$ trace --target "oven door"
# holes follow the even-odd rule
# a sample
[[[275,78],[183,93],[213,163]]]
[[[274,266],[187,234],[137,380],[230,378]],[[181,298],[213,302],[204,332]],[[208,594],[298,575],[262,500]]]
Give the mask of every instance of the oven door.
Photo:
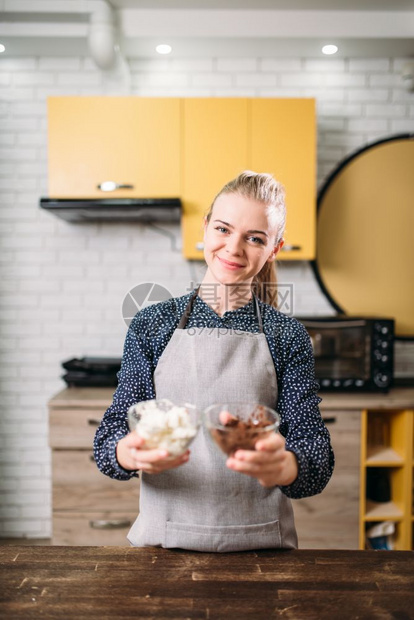
[[[315,359],[315,374],[322,388],[354,388],[362,387],[370,380],[371,366],[371,331],[366,321],[356,320],[326,321],[319,321],[301,320],[310,335]]]

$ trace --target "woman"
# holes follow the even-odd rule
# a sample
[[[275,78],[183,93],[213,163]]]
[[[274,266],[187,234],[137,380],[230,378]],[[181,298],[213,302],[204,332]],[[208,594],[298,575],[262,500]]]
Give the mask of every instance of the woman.
[[[216,197],[205,220],[204,249],[207,270],[200,287],[188,295],[156,304],[138,313],[128,329],[118,387],[112,405],[106,412],[95,438],[95,456],[98,467],[107,475],[122,480],[141,473],[140,515],[127,536],[134,546],[152,545],[206,551],[231,551],[264,548],[296,548],[297,540],[290,498],[299,498],[322,492],[332,473],[334,460],[328,432],[320,416],[310,340],[301,324],[279,312],[265,301],[275,296],[274,261],[283,244],[285,212],[283,187],[270,175],[245,171],[224,187]],[[165,451],[143,449],[143,441],[134,433],[128,433],[126,413],[131,404],[156,397],[195,404],[200,410],[216,402],[242,401],[262,403],[277,410],[281,417],[280,433],[258,442],[254,451],[239,450],[226,461],[211,443],[206,429],[201,428],[189,451],[171,461]]]

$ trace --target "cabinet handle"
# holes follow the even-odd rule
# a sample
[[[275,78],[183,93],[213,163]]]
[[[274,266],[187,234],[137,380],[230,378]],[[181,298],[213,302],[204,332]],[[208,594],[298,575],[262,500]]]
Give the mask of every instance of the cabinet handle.
[[[94,455],[95,454],[90,454],[89,456],[89,460],[94,463],[96,462]]]
[[[302,246],[289,244],[285,244],[282,248],[281,251],[284,252],[297,251],[302,249]]]
[[[196,250],[203,250],[204,248],[204,242],[197,242],[195,246]]]
[[[327,424],[332,424],[336,423],[337,419],[336,417],[322,417],[324,423]]]
[[[97,427],[100,425],[100,420],[93,418],[88,418],[87,421],[88,425],[92,426]]]
[[[114,191],[120,189],[134,189],[134,186],[130,184],[124,183],[117,183],[113,181],[106,181],[97,185],[97,188],[101,190],[101,191],[108,192]]]
[[[112,520],[93,520],[89,522],[89,526],[93,529],[118,529],[132,526],[131,525],[131,520],[127,519],[116,519]]]

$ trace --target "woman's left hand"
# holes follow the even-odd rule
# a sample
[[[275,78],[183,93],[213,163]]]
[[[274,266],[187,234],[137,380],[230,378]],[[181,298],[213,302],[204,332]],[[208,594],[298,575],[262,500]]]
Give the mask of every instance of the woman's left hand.
[[[291,484],[296,480],[298,473],[298,465],[296,457],[293,452],[286,450],[285,445],[285,440],[282,435],[274,433],[269,437],[258,441],[255,446],[255,450],[237,450],[234,455],[228,458],[226,464],[229,469],[257,478],[260,484],[265,487],[280,486],[285,486]]]

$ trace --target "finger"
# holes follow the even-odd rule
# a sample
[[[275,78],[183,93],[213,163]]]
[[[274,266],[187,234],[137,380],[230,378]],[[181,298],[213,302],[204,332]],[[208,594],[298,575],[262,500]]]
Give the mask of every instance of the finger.
[[[149,473],[154,473],[154,467],[151,463],[141,462],[137,460],[136,462],[135,460],[136,469],[142,471],[140,472]]]
[[[237,419],[236,417],[232,415],[229,411],[225,410],[224,410],[219,413],[219,420],[222,425],[228,425],[232,422],[236,421]]]
[[[230,457],[226,463],[229,468],[240,473],[246,473],[258,476],[269,474],[273,475],[283,469],[284,463],[284,454],[279,451],[274,453],[256,453],[246,452],[246,458],[242,458]]]
[[[262,464],[263,465],[269,464],[273,464],[277,463],[283,459],[284,451],[282,450],[255,451],[245,450],[238,450],[233,456],[234,459],[248,463]]]
[[[175,459],[167,458],[155,461],[149,461],[141,459],[142,455],[142,451],[137,451],[137,457],[135,460],[136,467],[142,471],[146,471],[149,473],[153,473],[162,471],[176,467],[185,463],[189,460],[190,451],[188,451]]]
[[[139,448],[145,444],[145,440],[136,433],[134,432],[125,436],[124,441],[126,446],[130,448],[133,447]]]
[[[227,461],[227,466],[232,470],[244,473],[250,473],[254,472],[256,473],[263,470],[264,464],[253,460],[245,460],[233,457],[230,457]]]
[[[164,460],[169,457],[169,453],[165,450],[159,450],[155,449],[147,450],[136,449],[134,446],[131,450],[131,454],[136,461],[147,463],[156,463]]]
[[[254,463],[248,463],[240,461],[236,459],[228,459],[227,463],[227,467],[232,470],[241,473],[251,474],[261,472],[261,467]]]
[[[284,448],[285,444],[285,440],[281,435],[273,432],[270,436],[265,439],[259,440],[255,445],[255,449],[258,451],[267,451],[269,452],[279,450]]]
[[[170,459],[163,461],[159,462],[157,466],[165,468],[175,467],[184,463],[188,461],[189,459],[189,454],[190,454],[187,450],[187,452],[174,459]]]
[[[235,461],[228,461],[227,466],[234,471],[235,471],[256,476],[264,476],[268,474],[273,474],[279,470],[280,468],[279,464],[276,464],[272,462],[266,463],[246,462],[234,460]]]
[[[261,483],[259,484],[265,488],[269,488],[274,487],[276,483],[274,481],[271,477],[266,477],[264,478],[258,478],[258,482]]]

